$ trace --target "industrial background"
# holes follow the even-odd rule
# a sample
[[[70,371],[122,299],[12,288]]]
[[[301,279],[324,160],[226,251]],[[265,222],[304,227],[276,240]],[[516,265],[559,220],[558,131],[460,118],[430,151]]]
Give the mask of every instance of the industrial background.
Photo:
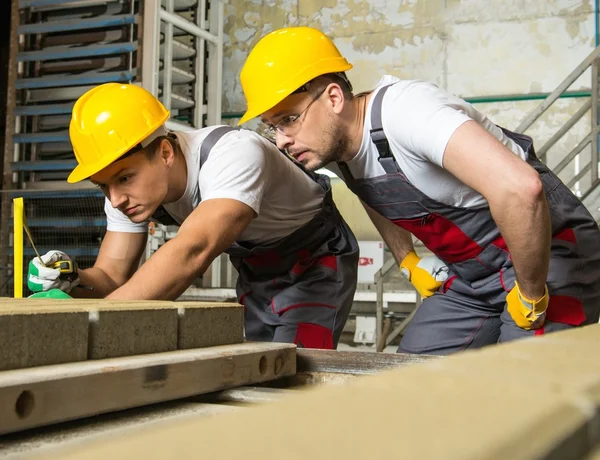
[[[90,86],[109,81],[137,82],[159,96],[172,113],[171,129],[187,129],[214,124],[236,124],[245,107],[238,74],[249,51],[264,34],[283,26],[310,25],[326,32],[354,67],[348,74],[357,92],[373,88],[383,74],[431,81],[450,92],[467,99],[499,125],[532,135],[540,157],[578,194],[595,217],[600,220],[600,200],[598,196],[598,76],[596,47],[599,43],[598,4],[591,0],[560,0],[527,2],[515,0],[373,0],[369,1],[347,0],[145,0],[15,0],[1,3],[0,95],[5,113],[0,119],[3,142],[0,268],[0,295],[12,295],[12,248],[10,199],[15,193],[25,197],[26,212],[40,250],[61,249],[75,257],[83,268],[93,264],[105,226],[101,193],[88,184],[75,188],[64,181],[74,162],[66,131],[73,101]],[[383,332],[391,344],[419,300],[412,287],[397,276],[395,265],[358,202],[341,181],[332,178],[336,203],[361,242],[361,278],[345,343],[372,346]],[[187,299],[233,299],[236,275],[224,255],[183,297]],[[174,229],[159,226],[152,230],[147,257],[174,234]],[[30,258],[34,252],[28,247],[25,254]]]
[[[170,130],[188,130],[221,123],[236,125],[245,107],[238,76],[246,57],[261,36],[282,26],[309,25],[325,31],[354,66],[349,75],[357,92],[372,89],[383,74],[430,81],[472,103],[499,125],[532,135],[539,155],[581,199],[596,219],[600,221],[600,182],[598,173],[600,0],[0,0],[0,313],[0,458],[108,459],[229,458],[291,459],[377,459],[390,458],[463,460],[600,459],[600,362],[594,351],[600,348],[600,323],[441,357],[392,352],[421,300],[410,284],[399,277],[397,265],[355,198],[338,178],[332,177],[335,201],[360,242],[359,284],[339,350],[298,349],[294,344],[244,341],[244,307],[235,302],[235,271],[223,255],[176,302],[14,298],[14,242],[12,198],[23,197],[27,220],[39,251],[64,250],[84,268],[93,264],[106,228],[102,192],[86,182],[71,186],[64,181],[75,164],[67,130],[74,101],[92,86],[107,82],[133,82],[151,91],[171,111]],[[150,227],[146,258],[176,234],[176,228],[157,225]],[[26,260],[35,252],[26,242]],[[417,240],[417,252],[426,253]],[[248,128],[260,129],[256,120]]]

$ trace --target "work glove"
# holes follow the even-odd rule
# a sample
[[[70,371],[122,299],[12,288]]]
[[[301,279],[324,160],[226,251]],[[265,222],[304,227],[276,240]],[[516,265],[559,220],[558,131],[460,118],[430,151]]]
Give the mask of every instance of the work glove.
[[[47,291],[51,289],[58,289],[68,294],[80,282],[76,265],[65,252],[53,250],[48,252],[40,258],[36,257],[29,262],[28,273],[28,287],[33,292]]]
[[[400,265],[400,272],[416,289],[424,299],[433,295],[448,277],[448,268],[441,260],[434,256],[419,258],[415,252],[411,251],[402,261]]]
[[[547,286],[545,289],[545,293],[539,300],[532,300],[525,297],[520,291],[516,281],[515,286],[506,297],[507,309],[509,313],[515,322],[520,328],[528,330],[537,329],[543,326],[546,316],[546,310],[548,306],[549,298]]]

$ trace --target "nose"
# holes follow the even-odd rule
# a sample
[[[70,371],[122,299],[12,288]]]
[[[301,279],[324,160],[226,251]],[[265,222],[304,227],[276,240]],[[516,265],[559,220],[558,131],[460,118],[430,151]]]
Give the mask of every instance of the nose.
[[[111,203],[111,206],[116,209],[117,208],[121,207],[127,200],[127,198],[125,194],[121,193],[117,190],[114,189],[116,188],[109,188],[108,193],[108,197]]]
[[[275,132],[276,134],[276,144],[279,149],[284,150],[288,149],[292,144],[293,146],[293,139],[290,137],[276,130]]]

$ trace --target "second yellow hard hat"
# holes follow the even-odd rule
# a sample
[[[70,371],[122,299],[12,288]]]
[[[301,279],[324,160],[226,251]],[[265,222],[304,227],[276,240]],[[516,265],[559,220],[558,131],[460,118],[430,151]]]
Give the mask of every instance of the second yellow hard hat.
[[[344,72],[352,68],[351,64],[344,58],[331,40],[322,32],[310,27],[290,27],[274,31],[262,38],[251,51],[241,71],[240,78],[242,87],[247,103],[247,110],[239,123],[239,125],[271,109],[301,86],[318,76],[329,73]]]

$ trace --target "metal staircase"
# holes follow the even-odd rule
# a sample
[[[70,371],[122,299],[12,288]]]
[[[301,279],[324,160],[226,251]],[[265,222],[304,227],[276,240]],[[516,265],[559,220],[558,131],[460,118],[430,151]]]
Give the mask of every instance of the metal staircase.
[[[585,122],[585,117],[589,117],[590,130],[565,156],[562,152],[554,156],[559,159],[557,165],[549,164],[552,169],[574,193],[578,195],[597,221],[600,221],[600,186],[598,155],[599,141],[598,137],[600,130],[598,112],[600,108],[599,73],[600,46],[585,58],[558,87],[517,127],[516,132],[525,133],[535,125],[535,123],[553,108],[555,104],[582,75],[589,71],[590,83],[590,97],[585,99],[575,114],[549,139],[536,149],[538,157],[546,164],[554,146],[582,120]]]
[[[69,141],[68,126],[75,100],[94,85],[110,82],[130,82],[141,85],[160,98],[173,115],[167,124],[169,128],[181,130],[197,128],[219,122],[221,109],[221,85],[223,4],[217,0],[16,0],[12,2],[10,49],[2,195],[0,242],[0,287],[0,295],[10,295],[12,241],[11,236],[11,198],[16,195],[25,197],[27,214],[40,252],[58,248],[76,257],[83,267],[93,264],[105,227],[102,192],[85,183],[74,187],[66,184],[66,177],[76,164]]]

